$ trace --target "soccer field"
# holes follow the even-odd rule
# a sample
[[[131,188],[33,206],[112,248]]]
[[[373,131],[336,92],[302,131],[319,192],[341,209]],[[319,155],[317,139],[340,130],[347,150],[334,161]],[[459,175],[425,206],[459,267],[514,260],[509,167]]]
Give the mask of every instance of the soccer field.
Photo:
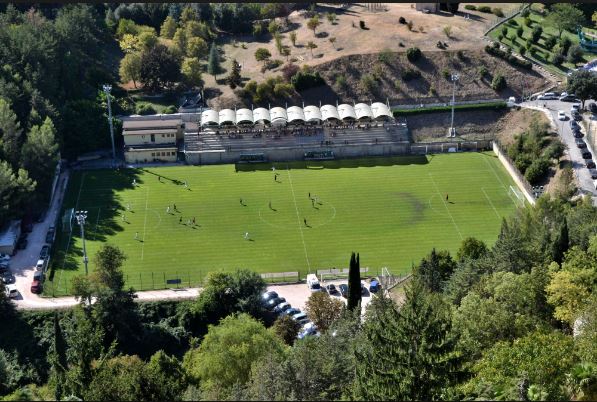
[[[473,236],[493,245],[499,231],[501,220],[515,210],[519,200],[509,190],[514,183],[493,153],[461,153],[410,157],[372,158],[340,161],[279,163],[254,165],[183,166],[140,169],[73,171],[62,209],[88,210],[85,232],[90,272],[94,269],[93,258],[100,244],[107,242],[118,245],[127,255],[124,267],[127,285],[139,290],[165,287],[168,279],[180,278],[182,286],[197,286],[208,272],[247,268],[261,273],[299,271],[301,277],[318,269],[346,268],[352,251],[360,253],[361,267],[369,267],[371,274],[377,274],[383,266],[395,273],[405,273],[434,247],[455,252],[464,237]],[[84,273],[81,232],[75,221],[71,235],[59,229],[51,263],[54,270],[52,281],[46,281],[44,292],[47,296],[69,294],[72,276]]]

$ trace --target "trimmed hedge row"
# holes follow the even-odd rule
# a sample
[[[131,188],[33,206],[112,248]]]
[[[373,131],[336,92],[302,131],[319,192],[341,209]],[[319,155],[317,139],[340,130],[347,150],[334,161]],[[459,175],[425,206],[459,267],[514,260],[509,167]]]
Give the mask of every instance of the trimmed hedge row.
[[[531,70],[533,66],[531,62],[527,60],[520,59],[513,55],[499,49],[499,47],[495,47],[488,45],[485,47],[485,51],[489,54],[500,58],[507,61],[512,65]]]
[[[434,107],[414,109],[392,109],[392,112],[395,117],[399,116],[421,114],[426,113],[447,112],[451,111],[451,106],[434,106]],[[505,101],[498,102],[484,103],[479,104],[461,105],[456,105],[454,110],[502,110],[507,108],[507,105]]]

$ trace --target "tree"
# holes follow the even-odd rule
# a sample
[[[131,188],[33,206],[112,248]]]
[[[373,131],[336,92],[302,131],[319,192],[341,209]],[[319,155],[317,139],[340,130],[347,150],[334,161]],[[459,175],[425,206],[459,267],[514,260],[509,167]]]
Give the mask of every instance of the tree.
[[[263,61],[265,66],[265,63],[271,58],[271,54],[269,50],[265,48],[257,48],[254,55],[256,60],[256,61],[260,62]]]
[[[287,345],[292,345],[296,339],[301,327],[299,323],[287,315],[282,315],[277,318],[274,323],[272,327],[272,331]]]
[[[334,25],[337,19],[337,17],[335,13],[327,13],[326,16],[327,19],[330,24]]]
[[[317,15],[308,20],[307,25],[308,28],[313,31],[314,37],[316,34],[316,30],[321,23]]]
[[[159,44],[141,54],[141,61],[140,80],[147,90],[154,92],[164,87],[168,88],[178,81],[180,74],[180,59],[171,53],[166,46]]]
[[[188,381],[180,361],[175,356],[169,356],[164,352],[160,350],[153,355],[145,366],[143,372],[143,378],[144,380],[141,392],[143,396],[141,399],[154,401],[179,400],[187,385]]]
[[[573,93],[581,100],[583,109],[586,99],[595,99],[597,96],[597,75],[590,71],[581,69],[572,72],[568,79],[567,86],[567,90],[569,93]]]
[[[126,258],[125,254],[116,246],[109,244],[103,244],[94,256],[95,268],[95,276],[98,284],[113,291],[121,291],[124,287],[124,276],[121,267]]]
[[[210,326],[199,348],[190,349],[184,356],[183,365],[190,378],[201,383],[202,389],[209,393],[209,399],[222,399],[234,384],[244,385],[249,379],[251,367],[253,363],[263,358],[269,353],[281,354],[283,349],[282,341],[260,323],[246,314],[231,315],[221,320],[218,326]]]
[[[362,400],[430,400],[441,399],[442,392],[457,380],[459,371],[459,358],[454,352],[455,340],[450,334],[451,327],[449,309],[435,296],[427,292],[423,284],[414,278],[406,289],[406,300],[400,310],[391,299],[383,296],[374,298],[369,308],[374,310],[373,317],[368,317],[364,325],[364,337],[363,344],[356,352],[356,372],[353,397]]]
[[[140,46],[142,50],[146,50],[150,49],[155,46],[158,42],[158,38],[156,34],[153,32],[141,32],[138,37]]]
[[[572,31],[579,25],[582,25],[584,20],[584,15],[582,11],[578,9],[575,5],[567,3],[558,3],[551,6],[551,11],[544,20],[545,25],[554,27],[558,32],[558,37],[561,37],[563,30]]]
[[[226,80],[229,86],[233,89],[240,85],[242,82],[241,76],[240,71],[241,73],[241,67],[239,63],[238,63],[236,59],[233,59],[232,62],[231,72],[230,73]]]
[[[554,240],[552,244],[552,259],[559,264],[561,264],[564,257],[564,253],[569,250],[569,237],[567,221],[565,217],[559,229],[559,234]]]
[[[8,162],[0,160],[0,222],[6,222],[6,220],[14,215],[14,211],[22,209],[24,202],[34,191],[36,184],[28,175],[27,171],[21,168],[15,173]]]
[[[336,50],[335,44],[336,40],[336,37],[331,37],[328,39],[330,43],[331,43],[335,50]]]
[[[459,261],[463,261],[467,259],[471,259],[476,260],[486,255],[488,250],[486,245],[484,242],[473,237],[468,237],[463,240],[459,249],[456,255],[456,259]]]
[[[50,118],[46,118],[41,126],[33,126],[27,136],[27,140],[23,145],[21,150],[22,156],[21,164],[29,173],[30,177],[38,183],[38,189],[49,192],[54,172],[59,158],[58,145],[55,138],[56,134],[56,130]]]
[[[360,308],[361,298],[361,285],[360,270],[359,255],[352,252],[350,261],[349,265],[348,284],[347,309],[353,311],[358,308]]]
[[[0,151],[1,149],[3,159],[10,161],[14,168],[19,158],[19,154],[18,150],[22,133],[16,114],[12,111],[9,103],[4,99],[0,97]]]
[[[49,353],[49,360],[53,366],[51,371],[55,388],[54,395],[57,400],[61,400],[65,394],[65,373],[68,368],[66,352],[66,343],[61,330],[57,313],[55,311],[54,316],[54,340],[51,351]]]
[[[137,88],[136,82],[140,80],[141,62],[141,57],[139,53],[127,53],[123,58],[120,63],[119,71],[121,82],[125,83],[133,80],[134,87]]]
[[[423,259],[415,271],[415,274],[428,289],[433,292],[440,292],[445,281],[447,281],[453,272],[456,266],[448,251],[444,251],[436,252],[435,247],[430,254]]]
[[[322,292],[315,292],[311,294],[305,305],[305,311],[311,320],[321,332],[326,332],[335,321],[339,319],[342,313],[344,305],[341,301],[330,297],[327,292],[320,291]],[[360,295],[360,287],[359,289],[359,297]],[[359,281],[359,287],[360,285],[360,279]]]
[[[194,57],[190,57],[188,58],[184,58],[182,64],[181,71],[185,85],[190,88],[201,87],[203,86],[202,73],[202,67],[201,63],[198,58]]]
[[[208,49],[207,42],[199,37],[192,37],[188,39],[186,49],[186,56],[201,59],[206,57],[208,53]]]
[[[592,22],[597,26],[597,11],[593,12],[593,13],[591,17]]]
[[[124,34],[122,38],[119,41],[119,45],[124,53],[130,53],[139,51],[142,47],[140,43],[139,36],[131,34]]]
[[[177,51],[180,55],[186,54],[187,43],[187,39],[188,40],[186,31],[183,27],[179,27],[181,28],[176,29],[175,33],[173,37],[173,42],[175,47]]]
[[[280,31],[280,27],[278,23],[277,24],[274,18],[269,24],[268,27],[268,32],[273,36],[275,36]]]
[[[100,363],[93,373],[93,378],[84,396],[84,400],[106,401],[123,400],[143,400],[143,374],[145,363],[137,356],[130,356],[124,355],[109,359]]]
[[[180,18],[181,25],[185,25],[189,22],[198,20],[198,15],[193,7],[189,5],[185,7],[182,11]]]
[[[498,92],[503,90],[505,89],[507,85],[506,80],[504,76],[498,73],[493,77],[491,84],[491,88]]]
[[[213,76],[215,80],[218,73],[219,75],[220,69],[220,61],[219,56],[215,42],[212,42],[212,43],[209,54],[207,70],[209,74],[213,75]]]
[[[175,20],[171,16],[167,16],[162,24],[160,28],[160,36],[161,36],[167,39],[172,39],[177,29],[177,24]]]
[[[307,44],[307,48],[310,49],[312,57],[312,58],[314,57],[313,54],[313,49],[317,48],[318,47],[314,42],[310,41]]]
[[[277,50],[280,55],[282,55],[284,46],[283,45],[282,40],[282,36],[277,31],[274,35],[275,45]]]
[[[296,47],[297,34],[296,31],[291,31],[289,34],[289,38],[292,44],[292,45]]]

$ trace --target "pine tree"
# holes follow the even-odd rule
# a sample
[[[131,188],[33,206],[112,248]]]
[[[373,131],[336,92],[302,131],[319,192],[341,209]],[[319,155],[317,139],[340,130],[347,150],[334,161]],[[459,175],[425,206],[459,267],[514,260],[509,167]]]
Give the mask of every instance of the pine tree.
[[[372,302],[374,316],[367,320],[364,329],[366,341],[356,352],[356,376],[354,386],[354,398],[364,400],[433,400],[440,399],[443,391],[458,379],[459,358],[454,351],[455,341],[450,335],[451,323],[448,307],[443,304],[440,299],[428,292],[423,284],[415,277],[407,289],[405,303],[399,310],[393,301],[382,295]]]
[[[440,272],[439,259],[437,254],[435,248],[433,248],[431,253],[428,258],[424,258],[421,262],[419,266],[416,270],[416,274],[427,288],[433,292],[437,292],[441,290],[441,276]]]
[[[234,60],[233,58],[231,71],[229,75],[226,79],[226,81],[231,88],[233,89],[237,87],[237,86],[241,84],[241,73],[240,75],[241,67],[240,65],[235,58]]]
[[[66,384],[65,383],[65,375],[67,368],[66,343],[60,327],[57,312],[54,315],[54,341],[51,360],[53,373],[55,380],[55,396],[56,400],[61,400],[65,393]]]
[[[220,70],[220,62],[218,53],[217,48],[215,44],[215,42],[213,42],[211,46],[208,61],[208,73],[214,76],[214,80],[216,77]]]
[[[557,237],[552,243],[552,256],[553,260],[559,264],[561,264],[565,253],[569,247],[569,237],[567,221],[564,216],[564,220],[560,227],[560,231]]]
[[[352,252],[351,257],[349,268],[348,289],[347,308],[352,311],[359,307],[361,302],[361,289],[360,268],[359,255]]]

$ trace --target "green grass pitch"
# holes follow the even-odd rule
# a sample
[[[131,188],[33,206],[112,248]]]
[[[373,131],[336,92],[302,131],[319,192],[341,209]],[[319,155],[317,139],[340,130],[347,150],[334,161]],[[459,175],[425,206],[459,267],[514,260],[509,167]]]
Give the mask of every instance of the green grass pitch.
[[[120,246],[128,257],[124,266],[128,286],[138,289],[165,288],[165,280],[180,278],[183,286],[197,286],[209,271],[223,271],[247,268],[261,273],[299,271],[302,277],[318,269],[346,268],[352,251],[360,253],[361,267],[369,267],[372,274],[377,274],[383,266],[396,273],[406,272],[434,247],[455,252],[464,237],[473,236],[493,244],[499,231],[501,220],[515,210],[518,201],[509,190],[514,183],[496,157],[489,153],[464,153],[409,157],[375,158],[338,161],[280,163],[257,165],[186,166],[136,169],[83,171],[73,172],[62,207],[89,211],[85,229],[90,272],[94,269],[93,257],[102,242],[109,242]],[[82,258],[82,242],[78,225],[73,224],[72,237],[59,229],[51,263],[54,271],[44,289],[46,295],[68,295],[72,276],[84,273]],[[272,165],[279,176],[275,182]],[[188,224],[194,217],[197,224]]]

